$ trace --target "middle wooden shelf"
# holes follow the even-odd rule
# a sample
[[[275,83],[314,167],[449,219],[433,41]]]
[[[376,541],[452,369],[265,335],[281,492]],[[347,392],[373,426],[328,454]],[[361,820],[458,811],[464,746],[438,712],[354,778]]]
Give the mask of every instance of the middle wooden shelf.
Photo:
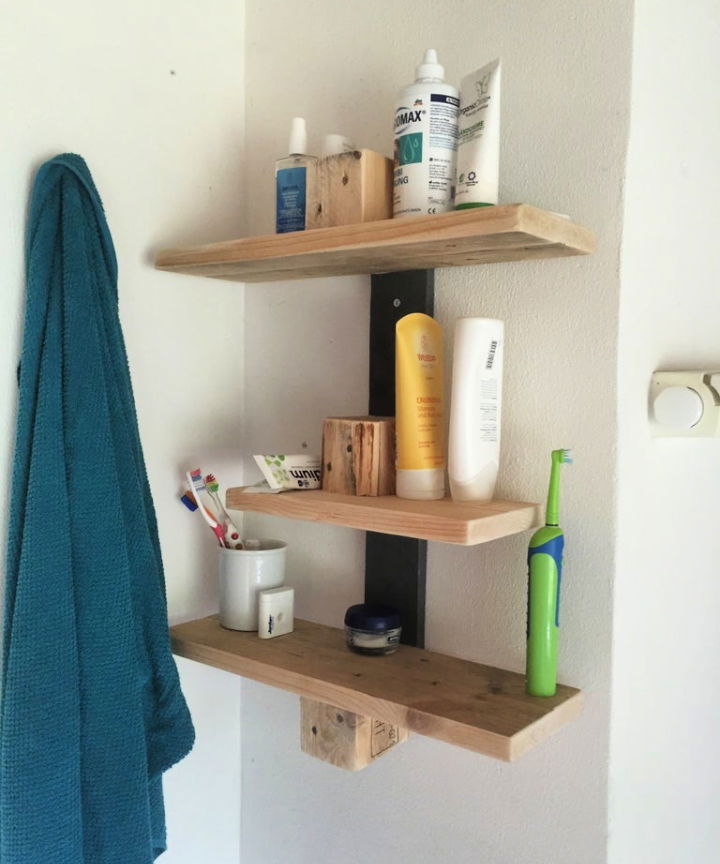
[[[365,497],[326,492],[322,490],[294,491],[273,494],[269,493],[249,492],[244,488],[228,488],[226,499],[227,507],[231,509],[326,523],[368,531],[468,546],[476,545],[521,532],[543,524],[540,504],[497,500],[486,502],[456,502],[449,499],[423,501],[403,499],[393,496]]]

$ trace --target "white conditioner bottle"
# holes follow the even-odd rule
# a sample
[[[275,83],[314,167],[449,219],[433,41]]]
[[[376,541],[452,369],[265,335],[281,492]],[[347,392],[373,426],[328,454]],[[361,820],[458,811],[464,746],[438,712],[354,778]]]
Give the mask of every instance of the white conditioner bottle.
[[[481,318],[459,318],[455,326],[449,439],[448,468],[451,495],[454,500],[488,501],[493,499],[499,466],[504,327],[501,320]]]

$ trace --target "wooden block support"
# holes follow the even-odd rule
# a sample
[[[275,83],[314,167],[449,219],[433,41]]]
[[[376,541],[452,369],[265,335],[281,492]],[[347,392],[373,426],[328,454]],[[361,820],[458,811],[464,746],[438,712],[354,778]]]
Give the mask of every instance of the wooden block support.
[[[320,702],[301,697],[301,749],[309,755],[348,770],[361,770],[398,744],[408,740],[408,731],[381,720],[377,720]]]
[[[361,417],[346,417],[326,418],[323,425],[322,487],[325,491],[358,496],[381,496],[395,494],[395,418],[365,416]]]
[[[319,159],[315,173],[309,171],[306,214],[306,228],[320,228],[361,223],[392,218],[392,161],[381,154],[370,150],[357,150],[352,152]]]

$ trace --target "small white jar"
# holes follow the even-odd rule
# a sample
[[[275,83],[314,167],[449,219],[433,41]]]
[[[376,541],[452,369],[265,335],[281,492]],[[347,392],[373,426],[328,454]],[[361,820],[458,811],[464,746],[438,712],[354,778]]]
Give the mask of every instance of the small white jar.
[[[358,604],[348,608],[344,620],[347,646],[354,652],[369,655],[385,655],[393,653],[399,646],[401,631],[399,611],[395,607],[375,604]]]

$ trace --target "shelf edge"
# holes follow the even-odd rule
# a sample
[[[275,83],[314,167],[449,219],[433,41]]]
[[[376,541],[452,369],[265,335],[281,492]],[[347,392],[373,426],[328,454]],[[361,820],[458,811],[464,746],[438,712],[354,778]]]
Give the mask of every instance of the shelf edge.
[[[275,495],[263,495],[259,493],[243,493],[243,487],[230,487],[226,494],[226,505],[229,509],[350,528],[468,547],[515,535],[542,525],[542,509],[540,503],[506,501],[488,502],[500,505],[511,505],[511,508],[472,517],[455,516],[448,514],[388,508],[386,512],[368,502],[383,500],[341,495],[330,497],[330,492],[317,504],[307,498],[323,490],[288,492]],[[422,523],[435,523],[435,530],[426,528]],[[388,518],[385,522],[380,517],[384,512]],[[396,528],[392,523],[393,519],[399,521]]]
[[[161,248],[155,254],[155,269],[244,281],[279,281],[296,278],[312,278],[316,273],[302,273],[305,259],[310,262],[324,255],[335,256],[366,251],[369,258],[376,257],[366,268],[362,263],[333,263],[325,266],[307,263],[310,270],[332,276],[344,272],[386,272],[376,258],[391,254],[394,248],[405,246],[420,251],[425,244],[473,239],[481,240],[516,233],[528,237],[527,255],[504,251],[501,243],[496,250],[488,249],[488,260],[513,260],[590,254],[596,246],[592,230],[529,204],[510,204],[464,211],[455,211],[428,217],[412,217],[314,229],[282,235],[261,235],[192,246]],[[463,260],[445,261],[446,256],[457,257],[458,253],[430,253],[426,267],[467,266]],[[233,275],[228,269],[233,267],[252,271]],[[392,270],[403,269],[397,261],[387,266]],[[421,266],[414,260],[412,270]]]

